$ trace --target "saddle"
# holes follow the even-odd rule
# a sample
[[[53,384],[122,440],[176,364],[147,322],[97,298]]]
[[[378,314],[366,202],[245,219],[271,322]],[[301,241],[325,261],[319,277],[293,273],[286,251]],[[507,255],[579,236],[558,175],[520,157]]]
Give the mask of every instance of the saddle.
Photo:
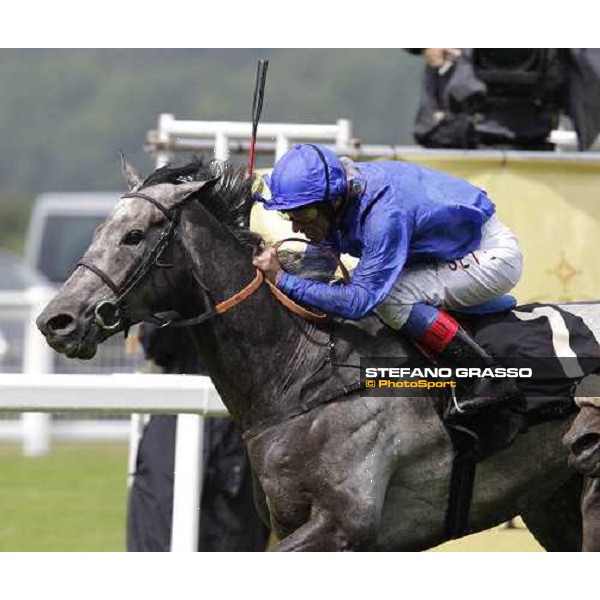
[[[453,315],[497,360],[500,365],[513,366],[535,363],[536,368],[548,374],[541,381],[538,376],[535,382],[524,380],[520,382],[521,398],[495,411],[475,416],[464,416],[460,425],[445,423],[456,446],[464,451],[465,445],[469,445],[474,458],[478,463],[510,445],[518,433],[525,433],[530,427],[552,420],[562,420],[574,413],[577,408],[574,402],[575,391],[580,379],[600,368],[600,361],[588,365],[587,373],[581,369],[579,376],[557,375],[560,371],[554,343],[555,332],[552,328],[547,311],[541,310],[544,305],[536,304],[521,306],[516,313],[517,299],[510,295],[505,295],[486,303],[454,311]],[[600,357],[600,349],[593,334],[579,318],[574,318],[555,306],[546,306],[563,320],[570,337],[577,338],[575,342],[580,355]],[[444,422],[450,400],[445,398],[435,406]],[[535,317],[537,312],[541,319],[514,317],[523,314]]]

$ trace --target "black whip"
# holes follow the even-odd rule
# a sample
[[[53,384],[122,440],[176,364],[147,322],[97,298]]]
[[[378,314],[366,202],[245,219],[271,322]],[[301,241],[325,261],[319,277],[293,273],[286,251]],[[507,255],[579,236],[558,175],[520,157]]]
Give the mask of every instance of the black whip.
[[[260,59],[258,64],[254,94],[252,116],[252,133],[250,149],[249,164],[249,175],[253,175],[254,166],[256,137],[258,124],[262,111],[268,64],[268,59]]]

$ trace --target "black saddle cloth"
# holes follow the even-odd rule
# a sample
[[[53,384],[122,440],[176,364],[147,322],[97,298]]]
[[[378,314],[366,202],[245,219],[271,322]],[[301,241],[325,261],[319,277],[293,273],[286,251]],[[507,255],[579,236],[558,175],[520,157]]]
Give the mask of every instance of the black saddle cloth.
[[[523,394],[522,403],[495,412],[465,419],[461,426],[452,429],[451,434],[457,447],[472,444],[471,451],[477,461],[484,459],[510,444],[518,433],[526,432],[529,427],[551,420],[565,419],[577,410],[574,400],[579,384],[583,379],[600,371],[600,346],[595,336],[581,318],[556,305],[535,303],[518,307],[514,310],[492,315],[460,318],[464,326],[469,328],[479,343],[497,358],[498,363],[507,366],[531,366],[534,370],[535,378],[518,380]]]

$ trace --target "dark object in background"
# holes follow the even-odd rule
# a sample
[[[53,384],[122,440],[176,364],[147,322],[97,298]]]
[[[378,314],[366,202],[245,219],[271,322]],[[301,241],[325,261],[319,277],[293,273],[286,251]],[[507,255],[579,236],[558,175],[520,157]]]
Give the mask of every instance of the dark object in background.
[[[266,549],[269,532],[259,519],[253,503],[251,478],[247,458],[238,433],[230,419],[206,419],[204,433],[204,463],[205,472],[202,497],[199,551],[262,551]],[[127,533],[127,551],[168,551],[170,547],[173,497],[176,416],[152,416],[145,429],[138,453],[136,475],[129,499]]]
[[[600,49],[463,49],[460,58],[448,69],[443,71],[426,66],[424,70],[420,103],[414,129],[415,140],[427,148],[504,148],[528,150],[552,150],[553,146],[547,142],[548,134],[557,127],[560,114],[564,113],[571,117],[576,131],[580,150],[588,149],[600,131]]]
[[[600,131],[600,48],[576,48],[570,50],[570,67],[567,74],[568,82],[566,105],[566,112],[573,120],[578,137],[579,150],[586,150],[593,144]]]
[[[252,479],[246,451],[237,428],[231,419],[206,419],[204,430],[204,478],[201,505],[200,538],[198,547],[199,551],[262,551],[266,549],[269,532],[258,516],[253,502]],[[137,455],[135,479],[129,495],[127,526],[127,551],[168,551],[170,546],[173,498],[176,416],[152,416],[144,430]],[[161,329],[145,325],[141,340],[147,356],[170,373],[202,374],[191,338],[185,330]]]

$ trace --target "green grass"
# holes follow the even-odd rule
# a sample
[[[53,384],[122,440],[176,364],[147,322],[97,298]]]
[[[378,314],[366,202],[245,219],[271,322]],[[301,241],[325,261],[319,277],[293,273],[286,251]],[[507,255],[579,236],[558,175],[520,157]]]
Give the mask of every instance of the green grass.
[[[123,551],[125,546],[126,484],[127,444],[72,444],[62,443],[53,445],[49,455],[35,459],[23,457],[17,444],[0,444],[0,551]],[[540,547],[518,519],[516,529],[500,527],[440,546],[433,551],[458,552],[489,551],[541,551]]]
[[[127,444],[53,444],[50,455],[37,458],[24,458],[17,444],[0,444],[0,551],[123,551],[125,547],[126,479]]]

